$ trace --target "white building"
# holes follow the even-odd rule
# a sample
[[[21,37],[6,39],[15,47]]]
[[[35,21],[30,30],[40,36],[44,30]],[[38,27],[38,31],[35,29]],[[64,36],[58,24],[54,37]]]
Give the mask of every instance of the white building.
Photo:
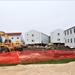
[[[51,39],[51,43],[63,43],[64,45],[65,41],[64,36],[64,31],[60,29],[56,29],[55,31],[51,32],[51,36],[50,34]]]
[[[31,30],[25,33],[25,43],[28,44],[42,44],[40,43],[44,44],[48,44],[49,42],[49,36],[43,33],[39,32],[35,30]]]
[[[73,27],[72,27],[64,31],[65,35],[65,46],[68,46],[72,48],[75,48],[75,26]]]
[[[22,41],[23,40],[22,35],[22,33],[20,32],[16,32],[18,33],[5,33],[10,37],[8,38],[12,41],[10,42],[18,41]]]

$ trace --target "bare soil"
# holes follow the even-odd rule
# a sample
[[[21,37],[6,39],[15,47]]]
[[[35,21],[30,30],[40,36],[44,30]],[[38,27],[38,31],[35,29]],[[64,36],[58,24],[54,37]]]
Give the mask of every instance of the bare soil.
[[[0,67],[0,75],[75,75],[75,62],[69,62],[71,63],[63,64],[36,64],[24,65],[10,66],[6,66]]]

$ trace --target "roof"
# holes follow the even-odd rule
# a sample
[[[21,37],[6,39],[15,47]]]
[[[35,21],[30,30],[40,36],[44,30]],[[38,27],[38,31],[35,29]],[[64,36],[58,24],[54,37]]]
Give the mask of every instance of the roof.
[[[59,30],[60,31],[65,31],[63,30],[58,28],[58,29],[55,30],[51,32],[51,33],[55,32]]]
[[[17,33],[5,33],[9,36],[18,36],[22,34],[21,32]]]
[[[25,33],[27,33],[33,31],[40,33],[44,35],[49,36],[47,35],[46,34],[33,29],[31,30]]]
[[[39,33],[41,32],[38,31],[33,29],[31,30],[30,30],[27,32],[26,33],[33,31],[35,31]]]
[[[65,30],[65,31],[75,28],[75,26],[72,27]]]

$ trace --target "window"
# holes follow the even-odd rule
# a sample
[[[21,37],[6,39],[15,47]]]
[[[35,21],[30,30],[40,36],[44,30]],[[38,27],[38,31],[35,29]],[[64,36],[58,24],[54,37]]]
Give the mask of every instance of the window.
[[[70,34],[72,34],[72,30],[70,30]]]
[[[65,43],[67,43],[66,39],[65,38]]]
[[[61,33],[56,34],[59,36],[60,34]]]
[[[71,44],[72,42],[72,37],[71,39]]]
[[[40,42],[43,43],[43,41]]]
[[[34,40],[31,41],[34,42]]]
[[[68,36],[69,35],[69,31],[67,31]]]
[[[19,39],[19,37],[16,38]]]
[[[0,43],[2,43],[2,37],[0,35]]]
[[[69,40],[68,38],[68,42],[69,44]]]
[[[34,37],[34,34],[32,34],[32,37]]]
[[[13,37],[10,39],[15,39]]]
[[[60,41],[60,39],[57,39],[57,41]]]
[[[74,39],[74,44],[75,42],[75,37]]]
[[[66,31],[64,32],[65,34],[66,36]]]
[[[74,34],[75,32],[75,27],[74,29]]]

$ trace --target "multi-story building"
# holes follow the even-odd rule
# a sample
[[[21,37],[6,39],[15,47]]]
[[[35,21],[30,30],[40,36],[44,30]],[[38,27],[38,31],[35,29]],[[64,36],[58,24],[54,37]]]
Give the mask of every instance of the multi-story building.
[[[72,27],[64,31],[65,35],[65,46],[68,46],[72,48],[75,48],[75,26]]]
[[[53,31],[53,33],[52,31],[50,36],[51,38],[51,43],[54,44],[58,44],[59,43],[64,44],[65,43],[64,34],[64,30],[60,29],[57,29]]]
[[[12,41],[10,42],[21,41],[23,40],[22,33],[20,32],[16,32],[18,33],[5,33],[10,37],[8,38]]]
[[[49,42],[49,36],[43,33],[39,32],[35,30],[31,30],[25,33],[25,44],[48,44]]]

